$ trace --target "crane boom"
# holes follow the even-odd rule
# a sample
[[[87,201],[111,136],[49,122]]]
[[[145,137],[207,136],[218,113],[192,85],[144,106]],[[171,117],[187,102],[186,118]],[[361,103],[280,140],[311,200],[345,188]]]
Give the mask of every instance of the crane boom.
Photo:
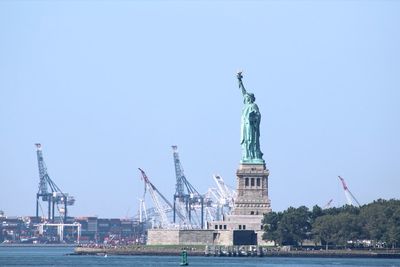
[[[40,182],[39,183],[39,189],[38,193],[40,193],[43,201],[47,201],[48,195],[47,179],[48,175],[47,173],[47,169],[44,162],[43,158],[43,154],[41,149],[41,145],[40,143],[36,143],[35,145],[37,149],[37,157],[39,173]]]
[[[140,171],[142,175],[142,178],[146,185],[154,204],[157,212],[161,220],[161,228],[167,228],[170,224],[166,215],[165,210],[162,206],[155,192],[157,190],[153,184],[151,183],[146,174],[143,170],[139,168]]]
[[[220,175],[213,175],[214,180],[216,183],[220,193],[222,197],[226,199],[228,201],[233,201],[233,200],[235,196],[235,191],[232,190],[228,188],[223,179]]]
[[[349,189],[344,179],[340,176],[338,176],[342,184],[346,199],[347,199],[347,203],[350,205],[353,205],[353,199],[356,202],[359,207],[361,206],[357,199],[354,196]]]
[[[162,204],[158,196],[164,201],[168,209],[173,209],[173,206],[163,195],[154,185],[149,179],[144,171],[140,168],[138,168],[141,173],[142,177],[143,182],[144,181],[146,188],[149,192],[156,209],[161,221],[161,227],[163,228],[167,228],[171,226],[171,224],[168,219],[166,213],[166,209]],[[184,217],[181,213],[177,213],[180,218],[183,219]]]
[[[323,209],[327,209],[331,208],[331,205],[333,201],[333,199],[330,199],[327,203],[323,208]]]
[[[177,146],[175,145],[173,146],[172,147],[173,151],[174,163],[176,178],[176,187],[175,196],[182,198],[184,197],[184,188],[182,176],[184,177],[183,170],[180,162],[179,155],[177,151]]]

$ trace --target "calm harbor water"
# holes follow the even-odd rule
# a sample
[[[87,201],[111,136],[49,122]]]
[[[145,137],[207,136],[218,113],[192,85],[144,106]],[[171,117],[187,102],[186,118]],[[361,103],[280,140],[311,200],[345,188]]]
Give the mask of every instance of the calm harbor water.
[[[0,266],[116,266],[179,266],[180,256],[111,256],[106,257],[98,256],[71,256],[65,255],[73,252],[73,248],[57,247],[0,247]],[[332,266],[336,267],[341,266],[372,267],[392,267],[396,266],[400,267],[400,259],[349,259],[327,258],[273,258],[265,257],[261,258],[257,257],[243,257],[239,258],[235,257],[189,257],[189,266],[236,266],[241,267],[250,266],[254,267],[269,266],[283,267],[306,266],[317,267],[322,266],[327,267]]]

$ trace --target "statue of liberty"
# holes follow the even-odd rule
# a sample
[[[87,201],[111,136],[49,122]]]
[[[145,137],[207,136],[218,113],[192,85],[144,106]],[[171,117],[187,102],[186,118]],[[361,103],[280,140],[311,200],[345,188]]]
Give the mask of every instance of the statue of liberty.
[[[263,154],[260,149],[260,143],[259,139],[260,135],[260,128],[261,114],[257,105],[255,102],[255,97],[253,93],[248,93],[245,88],[242,81],[242,72],[238,72],[237,76],[239,83],[239,87],[242,91],[244,102],[244,106],[242,110],[241,123],[241,135],[242,157],[241,163],[250,163],[261,164],[265,162],[262,158]]]

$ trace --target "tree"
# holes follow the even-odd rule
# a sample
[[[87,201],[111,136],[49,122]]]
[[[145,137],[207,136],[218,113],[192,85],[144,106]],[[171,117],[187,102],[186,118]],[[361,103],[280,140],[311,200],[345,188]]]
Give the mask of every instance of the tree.
[[[317,218],[323,216],[325,214],[323,209],[317,205],[316,205],[314,206],[313,207],[310,215],[311,223],[313,223],[316,219]]]
[[[332,208],[323,210],[318,206],[314,206],[311,212],[304,206],[297,208],[290,207],[285,211],[277,213],[273,212],[266,214],[264,218],[265,228],[264,238],[272,240],[281,245],[302,245],[303,241],[312,237],[315,241],[326,245],[327,250],[329,245],[338,245],[347,246],[350,242],[354,244],[362,240],[371,240],[376,243],[386,244],[394,248],[400,246],[400,200],[384,200],[380,199],[369,204],[359,207],[348,205],[338,208]]]
[[[321,243],[326,245],[326,250],[328,250],[328,245],[331,244],[335,243],[339,240],[337,235],[339,228],[334,215],[323,215],[325,216],[317,217],[312,227],[312,231],[314,239],[317,242],[321,242]]]
[[[375,242],[384,241],[388,227],[388,221],[387,214],[385,214],[385,208],[387,205],[387,201],[383,200],[378,200],[363,207],[360,213],[360,219],[363,223],[364,232],[367,239],[373,240]]]
[[[310,213],[307,207],[302,206],[296,209],[292,207],[281,213],[273,213],[273,212],[266,214],[264,218],[265,227],[265,233],[263,237],[266,239],[274,240],[277,244],[284,245],[295,245],[302,244],[303,240],[309,238],[311,229],[310,218]]]
[[[391,245],[393,249],[400,245],[400,208],[397,208],[394,212],[389,220],[388,224],[388,228],[386,238],[386,242]]]
[[[337,225],[338,231],[336,235],[337,241],[336,239],[337,244],[347,246],[348,242],[349,241],[353,241],[353,243],[357,242],[359,240],[364,238],[364,236],[362,230],[362,223],[361,223],[358,215],[353,214],[345,212],[343,212],[336,216],[335,217],[335,221]]]
[[[279,243],[280,238],[279,236],[278,229],[278,225],[281,219],[282,215],[282,213],[271,212],[264,215],[263,224],[264,224],[264,228],[265,234],[264,232],[263,239],[266,240],[271,240],[275,242],[275,243]]]

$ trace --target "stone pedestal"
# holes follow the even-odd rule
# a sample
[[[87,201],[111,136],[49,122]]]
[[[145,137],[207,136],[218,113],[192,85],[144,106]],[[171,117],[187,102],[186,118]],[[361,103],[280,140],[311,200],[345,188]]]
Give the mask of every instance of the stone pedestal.
[[[262,215],[271,211],[270,205],[270,201],[268,195],[268,181],[269,171],[264,164],[259,164],[241,163],[236,173],[237,177],[237,196],[235,200],[235,205],[232,214],[235,215]]]
[[[214,244],[225,245],[234,245],[234,240],[233,236],[235,231],[243,231],[253,230],[257,237],[257,244],[268,244],[262,240],[263,228],[262,220],[265,213],[271,212],[270,201],[268,195],[268,180],[269,172],[264,163],[241,163],[237,171],[237,196],[236,196],[233,210],[230,215],[226,215],[222,221],[213,221],[208,224],[209,229],[214,230],[216,235],[215,236]]]

